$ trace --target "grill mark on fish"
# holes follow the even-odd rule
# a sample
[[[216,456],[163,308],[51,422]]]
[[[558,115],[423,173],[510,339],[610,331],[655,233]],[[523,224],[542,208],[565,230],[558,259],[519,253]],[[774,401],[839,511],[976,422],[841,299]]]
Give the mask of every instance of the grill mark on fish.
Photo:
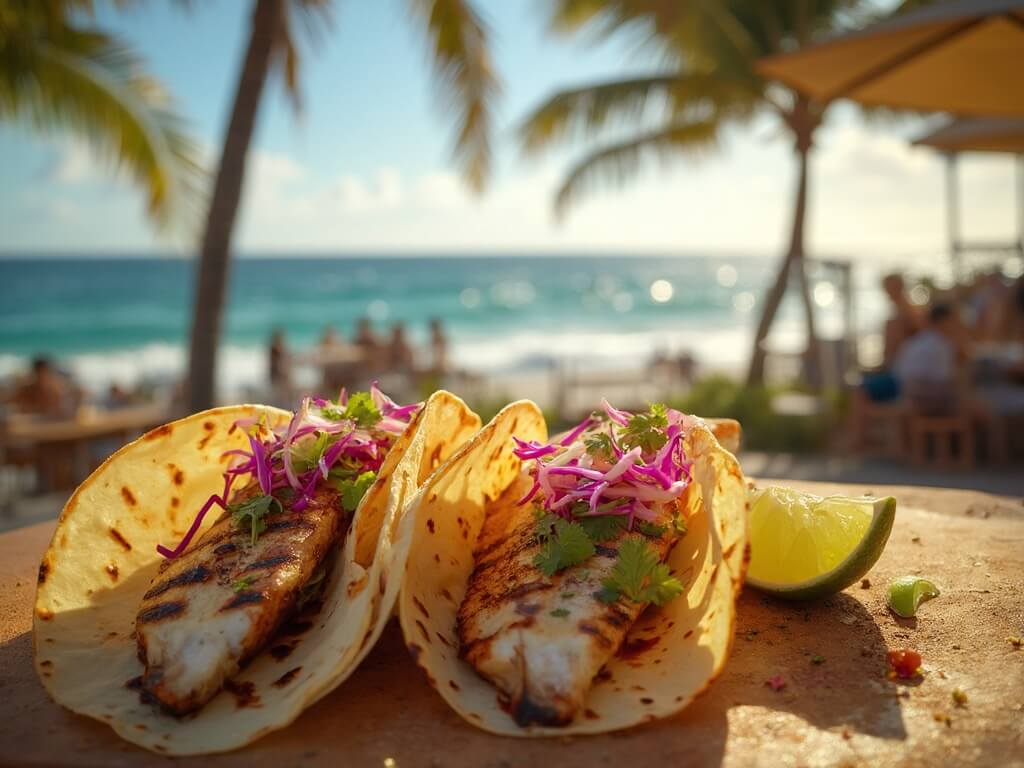
[[[613,641],[603,633],[599,627],[587,621],[582,621],[577,624],[577,628],[584,633],[593,636],[599,644],[606,648],[610,648],[614,645]]]
[[[136,624],[142,624],[151,623],[164,620],[178,615],[185,611],[186,605],[184,601],[177,601],[161,603],[139,613],[136,618]]]
[[[173,588],[177,587],[206,582],[213,576],[212,572],[204,566],[200,564],[173,577],[153,587],[144,595],[143,599],[147,600],[158,596]]]
[[[595,544],[595,553],[597,556],[615,559],[618,557],[618,549],[616,548],[599,544]]]
[[[267,597],[263,592],[247,591],[242,591],[220,608],[220,612],[224,612],[248,605],[260,603],[264,601]]]
[[[260,570],[264,570],[288,563],[294,562],[297,558],[293,555],[280,555],[253,562],[242,569],[241,573],[247,573]]]
[[[214,548],[213,551],[215,555],[220,556],[237,551],[237,545],[233,543],[229,542],[228,543],[222,544]]]
[[[312,530],[316,527],[313,523],[302,517],[296,516],[290,516],[285,518],[271,521],[267,523],[267,527],[261,536],[281,531],[298,529],[307,530]]]

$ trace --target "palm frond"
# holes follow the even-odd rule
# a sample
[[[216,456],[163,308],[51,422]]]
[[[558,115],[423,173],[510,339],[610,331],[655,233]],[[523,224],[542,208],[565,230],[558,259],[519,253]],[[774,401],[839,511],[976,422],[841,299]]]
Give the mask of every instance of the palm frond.
[[[454,155],[470,188],[476,192],[482,191],[490,171],[492,156],[491,146],[492,104],[500,91],[500,84],[492,66],[488,45],[488,29],[468,0],[410,0],[414,12],[424,20],[432,55],[435,75],[440,96],[457,110],[457,125]]]
[[[301,114],[303,107],[303,96],[301,86],[301,56],[299,48],[300,39],[294,27],[301,25],[304,38],[312,47],[319,44],[325,31],[332,26],[331,0],[295,0],[285,4],[285,11],[281,20],[280,33],[275,43],[275,55],[281,59],[281,70],[286,94],[296,114]]]
[[[617,124],[640,123],[656,109],[675,122],[695,122],[713,113],[721,118],[743,119],[754,115],[760,103],[761,93],[745,84],[710,73],[692,73],[676,72],[595,84],[563,91],[552,96],[525,119],[519,132],[525,152],[534,153],[554,143],[579,138],[592,138]]]
[[[704,121],[672,124],[596,150],[574,165],[558,190],[554,205],[556,216],[563,217],[569,207],[576,202],[585,194],[601,184],[621,186],[638,174],[645,161],[653,158],[662,159],[673,154],[688,153],[694,154],[715,149],[722,123],[718,120],[710,119]]]
[[[193,224],[202,206],[201,181],[198,147],[186,132],[183,120],[174,113],[168,93],[146,72],[138,56],[117,39],[96,30],[75,28],[55,17],[46,18],[29,10],[21,16],[11,15],[0,29],[0,119],[27,123],[42,133],[66,132],[85,140],[100,158],[116,168],[124,168],[147,195],[147,211],[165,229],[182,219]]]

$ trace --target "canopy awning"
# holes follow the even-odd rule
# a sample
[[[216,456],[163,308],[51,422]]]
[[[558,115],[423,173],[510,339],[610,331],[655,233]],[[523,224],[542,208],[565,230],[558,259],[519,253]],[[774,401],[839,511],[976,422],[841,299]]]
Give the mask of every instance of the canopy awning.
[[[848,34],[791,53],[766,57],[758,62],[758,71],[822,102],[846,97],[868,105],[923,111],[942,111],[960,115],[1024,117],[1024,0],[955,0],[903,14],[859,32]]]
[[[944,152],[986,152],[1024,154],[1024,119],[961,119],[950,122],[936,130],[913,141],[914,145],[925,146]]]

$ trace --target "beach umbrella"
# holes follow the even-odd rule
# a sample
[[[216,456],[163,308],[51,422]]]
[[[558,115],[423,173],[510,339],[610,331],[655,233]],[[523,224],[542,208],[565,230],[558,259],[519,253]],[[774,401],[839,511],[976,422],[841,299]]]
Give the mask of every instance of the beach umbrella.
[[[890,20],[789,53],[762,58],[757,69],[766,78],[775,79],[823,103],[846,97],[864,104],[910,110],[950,112],[958,115],[1024,117],[1024,0],[954,0],[898,15]]]
[[[1019,257],[1024,258],[1024,119],[991,119],[962,119],[951,121],[912,142],[915,146],[926,146],[945,153],[947,160],[946,188],[947,206],[947,223],[954,276],[960,277],[962,256],[964,252],[1006,253],[1015,251]],[[961,152],[1008,153],[1017,155],[1017,193],[1018,231],[1016,243],[965,243],[960,236],[960,196],[956,161]]]

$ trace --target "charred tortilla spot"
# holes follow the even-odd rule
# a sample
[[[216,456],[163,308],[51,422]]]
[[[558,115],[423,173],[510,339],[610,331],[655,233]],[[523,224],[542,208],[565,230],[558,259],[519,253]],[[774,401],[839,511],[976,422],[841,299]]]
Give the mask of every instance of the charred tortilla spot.
[[[49,564],[44,560],[40,565],[38,571],[38,576],[37,581],[39,585],[43,584],[46,580],[49,570]]]
[[[126,486],[122,486],[121,491],[122,497],[126,503],[130,506],[135,506],[137,502],[135,497],[132,492],[131,489]]]
[[[151,599],[160,595],[173,588],[207,582],[212,578],[213,573],[204,566],[200,564],[177,575],[151,588],[144,596],[144,600]]]
[[[262,592],[248,591],[242,591],[220,608],[221,612],[227,611],[248,605],[257,604],[263,602],[266,597]]]
[[[290,636],[300,635],[312,628],[313,623],[309,621],[293,621],[286,625],[280,630],[280,634]]]
[[[211,421],[205,421],[203,424],[203,429],[211,432],[215,430],[215,424]]]
[[[175,485],[180,486],[184,483],[185,478],[183,470],[176,469],[173,476],[173,481]]]
[[[177,497],[172,497],[170,503],[172,508],[178,508],[180,504],[180,499]]]
[[[442,588],[441,593],[444,598],[450,602],[455,602],[451,594],[447,588]]]
[[[119,572],[118,567],[114,564],[109,564],[104,568],[113,581],[116,582],[119,576]]]
[[[726,548],[723,552],[723,557],[726,559],[730,558],[735,550],[736,544],[734,543]]]
[[[434,519],[428,519],[427,522],[427,528],[432,535],[435,531],[435,524],[433,520]]]
[[[208,433],[207,435],[200,439],[197,445],[198,450],[203,450],[213,435]]]
[[[40,662],[40,666],[45,667],[53,666],[51,665],[54,663],[50,660],[45,660]]]
[[[599,715],[591,709],[588,708],[584,710],[584,716],[588,719],[596,720],[594,719],[600,719]]]
[[[229,680],[224,683],[224,689],[235,696],[237,708],[243,708],[259,704],[259,697],[255,692],[255,687],[253,683],[249,681],[238,682]]]
[[[111,527],[109,530],[109,535],[121,546],[127,551],[131,551],[132,547],[129,541],[115,528]],[[126,489],[122,489],[123,492]]]
[[[412,599],[414,603],[418,610],[422,613],[425,618],[429,619],[430,615],[428,611],[422,602],[417,598],[413,595]]]
[[[440,555],[436,553],[435,552],[434,558],[436,563],[440,563],[441,562]]]
[[[425,626],[421,621],[417,619],[416,622],[417,627],[424,640],[428,644],[432,643],[431,642],[428,631]]]
[[[641,697],[640,702],[646,705],[650,705],[654,703],[654,699],[647,697]]]
[[[453,690],[458,691],[460,690],[460,686],[453,680],[449,680],[449,685]]]
[[[242,569],[242,573],[248,573],[253,571],[264,570],[292,562],[297,558],[293,555],[280,555],[255,561]]]
[[[150,431],[144,435],[143,440],[149,441],[163,437],[171,434],[173,430],[173,426],[170,423],[156,428]]]
[[[178,615],[184,612],[186,605],[184,601],[174,601],[162,603],[142,611],[136,616],[136,624],[151,623],[164,620]]]
[[[684,634],[684,639],[688,638],[693,635],[693,630],[691,629]]]
[[[277,660],[280,661],[286,658],[291,654],[294,649],[292,645],[286,644],[279,644],[270,648],[269,652],[272,657]]]
[[[435,632],[437,638],[445,645],[449,647],[454,647],[453,643],[440,632]]]
[[[273,683],[274,686],[278,688],[282,688],[291,682],[298,674],[303,667],[299,666],[291,669],[286,672]]]

